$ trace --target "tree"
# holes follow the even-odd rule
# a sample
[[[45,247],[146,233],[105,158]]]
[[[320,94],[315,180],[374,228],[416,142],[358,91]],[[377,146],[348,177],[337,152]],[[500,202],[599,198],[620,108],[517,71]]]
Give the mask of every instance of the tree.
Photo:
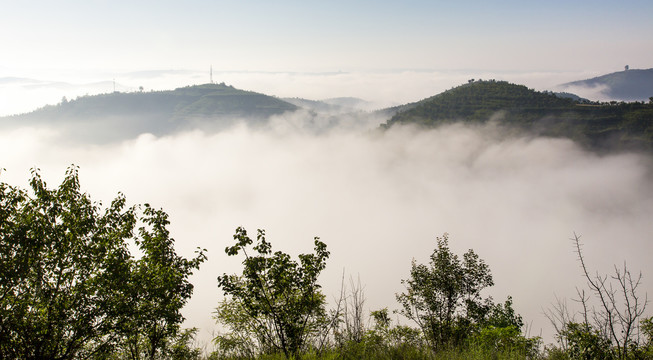
[[[528,337],[522,334],[521,330],[524,325],[522,317],[514,311],[512,297],[508,296],[507,300],[502,304],[490,304],[487,311],[470,334],[469,342],[473,345],[490,353],[494,359],[496,354],[500,352],[515,353],[520,353],[524,355],[528,358],[535,358],[538,353],[541,341],[541,337]]]
[[[142,220],[145,225],[139,228],[139,236],[135,241],[143,255],[131,264],[130,283],[134,285],[130,290],[130,305],[134,316],[128,320],[123,328],[123,335],[132,359],[148,358],[152,360],[161,352],[169,351],[169,342],[177,337],[184,319],[180,311],[192,295],[193,285],[187,280],[207,257],[200,250],[198,256],[190,260],[177,255],[174,249],[174,240],[170,236],[166,226],[169,225],[168,215],[161,210],[156,210],[145,203]]]
[[[43,359],[67,359],[106,355],[123,346],[126,328],[146,334],[153,330],[150,323],[134,328],[132,324],[143,319],[141,309],[151,303],[153,309],[166,308],[164,312],[150,314],[148,319],[156,319],[157,323],[176,329],[183,319],[178,313],[193,289],[186,279],[191,268],[196,268],[206,258],[201,250],[197,258],[189,261],[170,262],[142,260],[153,258],[162,259],[154,249],[165,249],[166,255],[171,257],[173,243],[165,230],[167,223],[165,213],[152,210],[148,205],[142,216],[137,206],[125,207],[125,197],[120,193],[103,212],[100,204],[92,202],[89,195],[80,191],[77,167],[69,167],[61,185],[56,189],[48,189],[37,170],[32,170],[31,187],[33,193],[0,182],[0,358]],[[144,225],[136,239],[144,257],[135,261],[129,250],[129,240],[135,237],[134,228],[140,220]],[[150,268],[150,275],[161,269],[164,264],[168,265],[165,282],[160,282],[151,277],[138,277],[140,269]],[[166,294],[175,293],[176,302],[166,303]],[[174,332],[166,332],[165,336],[174,337]],[[161,342],[153,345],[160,351]]]
[[[415,322],[420,328],[433,349],[437,350],[447,346],[459,346],[469,333],[469,327],[472,323],[480,321],[488,312],[491,304],[489,299],[484,301],[479,294],[486,287],[493,285],[493,280],[488,265],[471,249],[463,255],[462,261],[450,251],[448,244],[448,234],[444,233],[443,237],[437,237],[437,247],[431,255],[429,265],[418,264],[413,260],[409,279],[401,281],[406,287],[406,292],[396,295],[397,300],[402,306],[400,313]]]
[[[217,311],[216,319],[231,329],[231,333],[216,337],[216,344],[236,344],[241,349],[251,349],[256,352],[282,352],[286,357],[295,356],[307,346],[310,338],[325,324],[325,297],[320,290],[320,286],[317,282],[318,276],[325,267],[329,253],[325,244],[316,237],[314,241],[314,254],[299,254],[299,263],[286,254],[279,251],[272,253],[271,244],[266,241],[264,230],[258,230],[256,239],[257,243],[252,248],[258,255],[249,255],[247,248],[254,243],[244,228],[238,227],[234,236],[235,244],[224,251],[231,257],[243,252],[243,275],[223,275],[218,277],[219,286],[228,298],[223,301]]]
[[[571,359],[581,359],[585,360],[598,359],[614,359],[611,349],[611,344],[609,340],[600,334],[600,332],[584,324],[571,322],[566,324],[564,331],[557,336],[564,337],[567,344],[566,352]]]
[[[653,358],[653,317],[649,317],[641,320],[640,325],[640,329],[644,338],[644,342],[642,347],[642,351],[647,358]]]
[[[585,335],[594,337],[600,336],[603,343],[612,344],[617,359],[625,359],[629,357],[629,351],[638,346],[637,333],[638,322],[645,311],[648,301],[647,295],[642,296],[638,292],[642,278],[641,272],[634,276],[628,268],[625,262],[622,268],[614,267],[614,275],[609,277],[598,273],[590,275],[582,250],[582,244],[578,235],[574,234],[572,239],[585,280],[590,293],[598,303],[597,309],[590,305],[590,295],[585,295],[584,291],[578,290],[579,300],[583,308],[582,314]],[[568,339],[567,333],[560,334]]]
[[[335,341],[341,346],[348,343],[361,343],[365,337],[366,327],[364,316],[364,306],[366,300],[363,287],[359,277],[356,283],[351,277],[349,281],[350,285],[348,290],[344,283],[344,271],[341,287],[341,294],[337,304],[336,314],[337,322],[334,332]]]

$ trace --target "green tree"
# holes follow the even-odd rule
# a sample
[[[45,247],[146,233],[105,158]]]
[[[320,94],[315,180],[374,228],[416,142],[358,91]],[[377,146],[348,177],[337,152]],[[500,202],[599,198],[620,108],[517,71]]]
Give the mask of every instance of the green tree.
[[[196,259],[186,262],[169,262],[165,281],[157,281],[155,277],[138,277],[139,269],[149,267],[152,275],[158,268],[153,266],[157,261],[142,260],[158,256],[153,249],[160,248],[172,253],[172,239],[168,239],[164,212],[151,210],[148,206],[142,216],[137,206],[125,207],[125,197],[120,193],[103,212],[100,204],[92,202],[89,195],[81,191],[76,166],[66,170],[65,179],[57,189],[49,189],[36,170],[32,171],[31,185],[32,193],[0,182],[0,358],[43,359],[66,359],[108,356],[123,346],[125,330],[129,328],[147,335],[152,331],[151,323],[132,328],[133,321],[141,321],[144,312],[138,310],[152,302],[152,308],[167,310],[149,316],[157,319],[158,323],[176,329],[183,319],[179,311],[193,288],[187,281],[189,266],[195,269],[204,258],[202,251]],[[136,262],[129,251],[129,240],[135,237],[144,256]],[[173,304],[166,303],[166,293],[178,293]],[[140,220],[144,225],[139,237],[135,235],[134,229]],[[166,332],[165,336],[174,337],[172,332]],[[161,342],[153,345],[160,349]]]
[[[192,295],[193,285],[187,280],[206,258],[202,250],[195,258],[189,260],[176,254],[174,247],[174,241],[166,227],[169,223],[168,216],[164,211],[153,209],[149,204],[145,204],[142,219],[144,226],[140,227],[136,243],[143,256],[131,263],[130,282],[133,286],[129,290],[131,310],[134,316],[125,323],[122,330],[131,359],[154,359],[159,355],[171,350],[170,343],[179,335],[180,325],[184,319],[180,311]]]
[[[413,260],[409,279],[402,280],[407,292],[395,295],[402,308],[399,313],[416,322],[435,351],[450,346],[460,346],[469,333],[471,324],[480,322],[489,310],[491,302],[481,298],[480,292],[486,287],[493,285],[493,280],[488,265],[471,249],[463,255],[462,260],[449,249],[448,242],[448,234],[444,233],[443,237],[437,237],[437,247],[431,255],[429,265],[418,264]]]
[[[609,340],[598,331],[585,324],[570,322],[558,336],[565,338],[567,345],[567,353],[571,359],[587,360],[596,359],[605,359],[607,360],[616,358]]]
[[[511,296],[508,296],[507,300],[502,304],[497,304],[491,305],[483,322],[482,326],[491,326],[499,328],[509,327],[513,327],[520,330],[524,325],[522,316],[515,312],[513,305],[513,300]]]
[[[642,353],[646,356],[644,358],[653,359],[653,317],[649,317],[641,320],[640,325],[640,330],[644,339],[642,347]]]
[[[256,244],[252,248],[258,255],[249,255],[247,248],[255,242],[248,236],[246,230],[239,227],[234,235],[235,245],[226,248],[225,252],[231,257],[243,252],[243,275],[223,275],[218,277],[219,286],[228,298],[218,307],[217,320],[231,329],[231,333],[219,336],[216,340],[217,345],[241,342],[239,346],[259,352],[282,352],[286,357],[295,356],[309,345],[309,339],[318,333],[325,323],[325,297],[320,290],[321,286],[317,282],[319,274],[325,267],[329,253],[325,244],[316,237],[314,241],[314,254],[299,254],[299,262],[292,260],[290,256],[280,251],[272,252],[271,244],[265,240],[264,230],[258,230]]]
[[[480,319],[473,331],[470,331],[468,344],[485,352],[494,358],[500,353],[504,353],[521,354],[528,358],[535,358],[538,353],[541,342],[541,337],[533,337],[529,338],[522,334],[521,330],[524,324],[521,316],[514,311],[512,297],[508,296],[507,300],[502,304],[491,304],[487,310],[483,319]]]

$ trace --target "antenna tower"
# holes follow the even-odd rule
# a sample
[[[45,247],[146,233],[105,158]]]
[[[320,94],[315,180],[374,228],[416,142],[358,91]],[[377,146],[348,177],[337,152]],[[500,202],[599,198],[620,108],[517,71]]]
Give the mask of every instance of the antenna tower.
[[[212,70],[212,66],[211,64],[210,71],[210,83],[212,84],[214,83],[213,79]]]

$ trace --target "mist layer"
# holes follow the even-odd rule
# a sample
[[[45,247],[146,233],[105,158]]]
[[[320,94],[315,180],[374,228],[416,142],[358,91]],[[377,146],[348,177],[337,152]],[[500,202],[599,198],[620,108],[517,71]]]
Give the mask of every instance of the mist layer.
[[[397,307],[393,294],[402,291],[401,280],[407,277],[412,259],[425,263],[436,244],[435,237],[448,232],[452,250],[460,254],[472,247],[491,267],[496,285],[488,292],[499,302],[512,294],[516,308],[531,326],[531,335],[550,334],[550,326],[541,311],[558,297],[573,297],[577,286],[584,285],[569,239],[575,231],[584,239],[588,266],[602,272],[612,272],[612,265],[627,261],[630,268],[644,271],[644,289],[651,289],[653,270],[649,257],[652,250],[650,216],[653,212],[653,192],[649,157],[633,154],[596,156],[563,139],[510,136],[494,124],[472,127],[456,125],[427,130],[399,126],[383,132],[335,128],[318,134],[302,130],[302,116],[277,118],[269,127],[252,129],[242,124],[217,133],[191,131],[163,138],[145,134],[133,140],[98,146],[63,142],[56,130],[21,128],[0,132],[0,165],[3,181],[27,188],[30,167],[38,167],[51,188],[58,185],[68,164],[79,165],[81,186],[96,200],[108,203],[120,190],[131,204],[148,202],[169,212],[172,232],[179,252],[189,257],[197,246],[207,248],[209,260],[192,279],[195,295],[185,310],[187,325],[201,328],[200,340],[207,343],[216,327],[210,315],[221,298],[216,279],[219,274],[240,272],[240,260],[227,257],[224,253],[237,226],[265,229],[273,248],[295,254],[311,251],[313,236],[319,236],[328,246],[331,256],[321,280],[328,298],[337,296],[343,271],[362,280],[370,309]]]

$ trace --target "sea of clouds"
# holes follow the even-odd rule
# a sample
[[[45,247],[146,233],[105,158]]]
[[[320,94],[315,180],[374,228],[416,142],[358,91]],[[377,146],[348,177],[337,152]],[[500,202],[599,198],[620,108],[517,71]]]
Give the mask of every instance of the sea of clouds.
[[[411,261],[426,262],[436,245],[436,237],[448,232],[452,251],[461,254],[471,248],[490,266],[497,285],[485,292],[499,302],[512,295],[515,307],[529,325],[531,335],[541,335],[553,342],[551,326],[542,313],[559,297],[571,299],[584,282],[569,238],[576,233],[582,236],[587,264],[593,272],[609,273],[626,261],[630,269],[644,272],[642,292],[653,289],[653,272],[650,216],[653,212],[653,187],[650,156],[639,154],[596,155],[567,140],[517,135],[492,122],[477,126],[451,125],[429,130],[403,126],[380,132],[376,127],[384,119],[349,119],[338,126],[313,131],[315,120],[302,111],[273,118],[267,127],[250,128],[243,123],[218,132],[189,131],[159,138],[146,133],[132,139],[102,144],[68,142],[58,128],[17,127],[0,129],[0,180],[27,188],[30,168],[37,168],[50,187],[58,186],[68,165],[79,165],[82,189],[106,204],[122,191],[130,204],[147,202],[170,213],[171,229],[178,251],[189,258],[197,247],[208,249],[208,260],[192,278],[195,294],[185,309],[186,325],[200,328],[199,342],[208,346],[213,333],[219,330],[211,314],[222,297],[215,278],[220,274],[240,272],[242,259],[226,257],[225,251],[237,226],[245,226],[252,235],[259,228],[264,229],[274,249],[296,254],[312,251],[312,237],[319,236],[328,246],[331,256],[320,280],[329,299],[339,296],[341,276],[359,278],[364,287],[368,309],[398,308],[394,295],[403,290],[401,280],[408,277]]]

